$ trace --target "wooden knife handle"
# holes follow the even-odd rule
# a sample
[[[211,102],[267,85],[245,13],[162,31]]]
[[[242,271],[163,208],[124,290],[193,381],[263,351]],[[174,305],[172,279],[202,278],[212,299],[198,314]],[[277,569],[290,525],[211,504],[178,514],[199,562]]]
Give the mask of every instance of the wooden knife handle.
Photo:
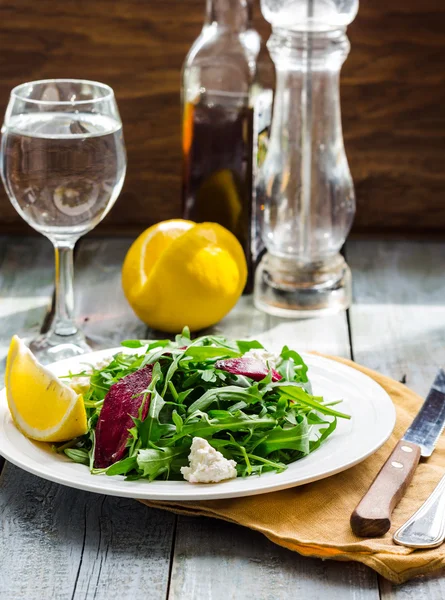
[[[376,537],[384,535],[391,527],[391,517],[393,510],[404,494],[412,478],[420,459],[420,447],[415,444],[401,440],[397,444],[389,458],[384,464],[366,493],[352,514],[350,521],[352,531],[359,537]]]

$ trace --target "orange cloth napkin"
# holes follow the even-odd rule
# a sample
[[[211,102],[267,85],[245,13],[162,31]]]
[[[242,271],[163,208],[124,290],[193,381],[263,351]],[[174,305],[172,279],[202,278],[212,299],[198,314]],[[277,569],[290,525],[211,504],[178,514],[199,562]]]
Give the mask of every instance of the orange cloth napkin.
[[[306,556],[348,561],[352,560],[364,563],[394,583],[401,583],[418,575],[424,574],[445,566],[445,545],[431,550],[414,550],[392,543],[392,533],[414,513],[433,490],[443,474],[445,463],[445,436],[440,437],[435,451],[427,461],[420,463],[405,496],[393,512],[393,527],[383,538],[358,538],[352,533],[349,523],[350,515],[397,442],[401,437],[422,404],[422,399],[404,385],[345,359],[334,359],[361,371],[375,380],[389,393],[396,407],[397,417],[395,428],[388,442],[373,455],[360,464],[339,474],[317,482],[277,492],[242,498],[195,502],[161,502],[141,501],[148,505],[188,515],[214,517],[236,523],[261,532],[275,543]]]

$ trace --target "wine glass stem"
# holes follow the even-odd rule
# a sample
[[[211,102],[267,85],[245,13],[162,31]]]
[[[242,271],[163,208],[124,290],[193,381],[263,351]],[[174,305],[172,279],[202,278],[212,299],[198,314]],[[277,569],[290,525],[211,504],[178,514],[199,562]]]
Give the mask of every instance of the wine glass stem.
[[[55,248],[55,311],[50,330],[60,336],[70,336],[76,334],[78,330],[74,321],[74,301],[73,278],[73,246],[61,246],[57,245]]]

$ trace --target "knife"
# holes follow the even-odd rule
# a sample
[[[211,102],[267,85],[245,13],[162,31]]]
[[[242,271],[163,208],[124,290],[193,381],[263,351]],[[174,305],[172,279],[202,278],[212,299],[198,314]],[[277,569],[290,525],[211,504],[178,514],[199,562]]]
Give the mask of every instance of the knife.
[[[376,537],[384,535],[391,527],[391,517],[393,510],[403,496],[412,478],[421,456],[427,458],[431,455],[445,425],[445,371],[440,369],[426,399],[412,423],[394,449],[351,516],[350,522],[352,530],[359,537]]]

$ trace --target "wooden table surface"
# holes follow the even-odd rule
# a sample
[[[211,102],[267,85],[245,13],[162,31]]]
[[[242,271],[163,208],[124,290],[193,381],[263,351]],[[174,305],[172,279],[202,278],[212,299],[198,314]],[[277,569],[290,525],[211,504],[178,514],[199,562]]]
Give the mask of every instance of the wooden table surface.
[[[0,599],[5,600],[82,600],[162,600],[275,600],[301,598],[312,600],[442,600],[445,596],[445,573],[439,573],[396,587],[359,563],[341,563],[304,558],[275,545],[256,532],[216,520],[184,517],[145,507],[132,500],[96,495],[52,484],[5,463],[0,478]],[[353,270],[354,304],[348,314],[300,322],[269,317],[253,309],[250,298],[242,298],[237,308],[214,329],[229,336],[244,337],[261,332],[292,342],[297,349],[312,349],[347,357],[406,383],[419,394],[426,395],[437,368],[445,363],[445,243],[368,240],[351,240],[346,247],[347,259]],[[135,318],[123,297],[120,284],[120,266],[131,239],[86,239],[80,242],[76,258],[76,294],[78,319],[87,334],[101,346],[115,346],[122,338],[147,337],[146,327]],[[0,358],[4,359],[11,335],[39,329],[50,304],[53,291],[53,255],[51,245],[43,238],[5,238],[0,238]]]

